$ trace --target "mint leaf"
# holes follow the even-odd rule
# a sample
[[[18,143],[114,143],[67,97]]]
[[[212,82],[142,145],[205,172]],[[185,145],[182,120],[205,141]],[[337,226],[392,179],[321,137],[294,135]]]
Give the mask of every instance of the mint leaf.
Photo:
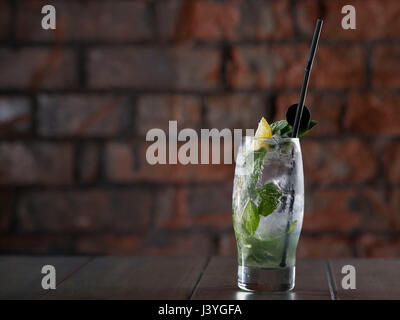
[[[258,209],[256,205],[249,199],[246,204],[243,213],[242,217],[243,225],[245,229],[250,236],[253,236],[257,228],[259,223],[260,217],[258,213]]]
[[[270,125],[272,132],[273,135],[276,134],[280,135],[281,131],[282,130],[286,127],[288,126],[288,122],[285,120],[281,120],[276,122],[275,122]]]
[[[313,120],[311,120],[307,128],[305,129],[300,129],[298,134],[299,138],[302,137],[310,130],[318,124],[317,121]]]
[[[259,211],[258,211],[260,215],[267,216],[273,212],[275,211],[279,204],[279,200],[282,195],[282,193],[280,189],[275,183],[271,182],[261,187],[256,189],[259,201]]]
[[[267,153],[267,150],[263,148],[259,149],[261,150],[254,151],[248,154],[245,161],[245,168],[246,172],[250,173],[247,181],[248,185],[247,189],[249,193],[253,193],[258,181],[260,175],[262,171],[264,162],[264,159]]]
[[[291,223],[287,232],[288,234],[292,232],[297,224],[298,221],[296,220]]]
[[[251,199],[255,194],[256,186],[258,182],[263,167],[264,159],[267,153],[267,149],[262,148],[259,150],[250,152],[245,158],[244,167],[245,171],[249,174],[244,180],[243,191],[242,195],[244,199],[249,199],[242,208],[243,208],[242,214],[240,219],[240,224],[234,226],[236,232],[238,236],[246,236],[240,232],[243,230],[245,234],[252,236],[256,230],[258,226],[260,218],[257,207]]]
[[[280,136],[283,138],[290,138],[292,137],[293,127],[289,124],[288,124],[286,120],[281,120],[271,124],[272,133]],[[307,128],[303,129],[299,129],[298,137],[300,138],[302,137],[310,130],[318,124],[316,120],[311,120]]]

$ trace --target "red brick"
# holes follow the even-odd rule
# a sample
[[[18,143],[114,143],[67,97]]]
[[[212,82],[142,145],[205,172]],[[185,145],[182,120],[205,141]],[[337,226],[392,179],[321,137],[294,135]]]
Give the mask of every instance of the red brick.
[[[36,235],[0,236],[0,252],[5,253],[19,253],[24,254],[28,253],[45,254],[53,253],[60,254],[113,255],[119,255],[124,256],[128,255],[163,256],[206,256],[210,253],[211,247],[211,241],[209,235],[196,232],[188,234],[166,233],[158,230],[148,236],[122,235],[110,234],[100,235],[79,235],[74,237],[62,235],[50,235],[40,236]]]
[[[221,234],[220,235],[218,239],[218,252],[217,250],[218,255],[227,256],[236,256],[237,254],[237,247],[235,237],[233,232],[229,233],[225,233]]]
[[[360,46],[352,45],[337,45],[335,46],[319,46],[317,52],[312,74],[310,77],[310,88],[331,89],[340,89],[359,88],[364,86],[366,75],[364,68],[365,53]],[[305,55],[302,61],[302,66],[304,66],[306,60]]]
[[[99,157],[100,155],[100,149],[99,145],[92,143],[87,143],[82,146],[79,155],[80,161],[78,169],[79,173],[79,178],[80,182],[89,183],[93,183],[97,181],[99,171],[100,161]]]
[[[296,5],[295,16],[297,24],[301,34],[306,35],[311,38],[312,37],[315,26],[316,19],[321,17],[320,13],[321,11],[321,7],[320,2],[316,1],[308,0],[297,0]],[[325,18],[324,21],[323,28],[320,36],[321,38],[325,37],[325,32],[326,26],[328,23]],[[338,28],[340,27],[340,24],[337,24]]]
[[[141,236],[129,235],[100,235],[84,236],[78,237],[74,244],[74,252],[78,254],[105,255],[121,256],[132,255],[137,255],[140,249],[143,242]]]
[[[129,98],[121,96],[111,95],[43,95],[39,97],[38,122],[38,130],[40,135],[47,136],[111,136],[119,134],[129,129],[132,125],[132,103]]]
[[[5,135],[21,133],[27,133],[31,127],[32,117],[30,107],[30,103],[28,99],[20,97],[12,97],[0,96],[0,133]]]
[[[381,89],[394,88],[400,88],[400,66],[398,62],[400,58],[400,45],[394,46],[379,46],[374,48],[373,53],[372,59],[373,73],[373,80],[372,82],[374,86]],[[400,5],[399,8],[400,11]]]
[[[352,242],[348,238],[341,236],[326,235],[310,236],[301,235],[300,237],[299,244],[297,250],[297,258],[326,258],[351,257],[353,256],[352,249]]]
[[[361,230],[374,232],[377,231],[384,232],[390,230],[396,230],[400,225],[400,219],[396,213],[393,205],[388,201],[384,192],[376,188],[361,188],[363,189],[327,190],[319,190],[306,192],[306,210],[304,220],[303,229],[315,232],[322,231],[329,231],[352,232],[357,230]]]
[[[361,257],[385,257],[389,258],[394,257],[398,257],[400,254],[400,237],[382,236],[371,234],[366,234],[359,237],[356,241],[356,245],[357,255]]]
[[[302,146],[305,179],[309,181],[320,185],[324,185],[332,183],[361,182],[365,182],[374,178],[376,174],[376,163],[374,151],[372,146],[355,139],[340,141],[323,141],[319,142],[303,141]]]
[[[56,47],[51,48],[34,48],[8,49],[6,48],[0,49],[0,70],[2,70],[0,77],[0,88],[35,89],[44,89],[67,88],[75,87],[77,82],[77,75],[75,67],[75,58],[72,51],[63,49]]]
[[[5,234],[0,236],[0,252],[3,254],[43,254],[41,255],[50,254],[71,254],[75,253],[74,246],[74,237],[70,235],[63,235],[33,234]]]
[[[18,2],[16,32],[18,40],[41,41],[92,41],[96,40],[119,41],[139,40],[148,39],[152,36],[152,28],[151,15],[148,7],[144,1],[135,1],[131,2],[123,1],[63,1],[57,0],[52,2],[57,11],[57,29],[53,31],[43,30],[40,23],[43,17],[41,13],[41,8],[49,1],[34,1],[27,0]]]
[[[157,199],[162,199],[162,204],[158,205],[155,220],[158,227],[165,229],[176,229],[192,227],[201,227],[223,229],[228,229],[232,228],[232,184],[226,185],[209,185],[205,186],[181,187],[174,190],[169,189],[158,196]],[[207,202],[203,201],[207,198]]]
[[[362,191],[362,197],[357,205],[361,208],[363,208],[366,213],[364,221],[361,229],[366,232],[373,231],[389,232],[400,230],[400,208],[396,202],[396,196],[398,196],[395,191],[389,192],[384,192],[376,188],[367,188]]]
[[[199,129],[201,122],[201,100],[192,96],[177,95],[145,96],[140,97],[138,101],[136,127],[140,135],[146,136],[146,134],[150,129],[159,128],[165,131],[168,131],[169,121],[177,120],[178,128],[182,129],[185,128]]]
[[[200,186],[194,186],[189,188],[188,195],[188,206],[190,214],[195,217],[219,215],[224,215],[228,221],[221,221],[231,227],[232,209],[232,184],[228,184],[226,185]],[[208,200],[205,204],[204,199]]]
[[[186,218],[187,214],[187,203],[186,199],[183,199],[181,189],[168,185],[157,188],[155,191],[157,202],[155,203],[154,216],[154,224],[156,228],[165,229],[172,225],[176,225],[175,222],[182,227],[184,227],[187,220]]]
[[[10,6],[8,1],[1,1],[0,4],[0,39],[6,38],[9,36],[10,32],[11,13]]]
[[[0,201],[1,205],[0,210],[0,232],[1,232],[5,233],[9,231],[11,224],[12,217],[13,213],[13,209],[14,195],[11,190],[4,189],[6,190],[0,190]]]
[[[330,94],[316,94],[308,93],[305,104],[308,106],[311,112],[311,119],[318,121],[318,126],[306,135],[314,136],[335,135],[340,134],[340,129],[341,111],[344,104],[344,100],[341,96]],[[286,111],[289,106],[298,102],[299,96],[298,94],[284,94],[277,97],[277,107],[276,114],[273,121],[276,121],[286,119]]]
[[[355,229],[361,225],[363,217],[359,207],[353,205],[360,200],[360,195],[354,190],[320,190],[312,192],[306,192],[306,205],[303,226],[303,230],[312,231],[320,231],[324,232],[329,231],[338,231],[349,232]]]
[[[92,189],[84,191],[51,191],[33,192],[23,195],[18,207],[19,231],[26,232],[75,233],[98,233],[102,232],[131,233],[143,234],[149,226],[151,211],[151,193],[145,190],[137,189],[107,191],[99,189]]]
[[[400,115],[398,111],[398,106],[400,103],[400,95],[378,94],[351,94],[348,99],[348,106],[344,121],[345,128],[350,131],[357,132],[373,136],[380,134],[386,134],[391,135],[396,134],[400,134],[400,126],[398,125],[400,121]]]
[[[383,1],[377,0],[354,0],[350,2],[345,0],[338,0],[334,1],[323,1],[324,11],[324,24],[320,39],[339,40],[365,40],[388,39],[396,39],[398,35],[397,31],[400,27],[400,23],[398,17],[400,13],[400,8],[397,0],[387,0]],[[314,29],[316,19],[321,16],[321,11],[320,2],[312,0],[306,0],[304,1],[297,1],[297,20],[301,33],[311,37]],[[356,29],[352,30],[344,30],[341,26],[342,19],[345,15],[341,13],[342,7],[349,4],[356,8]]]
[[[396,217],[400,217],[400,189],[397,188],[397,189],[392,190],[391,194],[390,192],[390,205],[392,209],[396,216]],[[400,228],[399,224],[397,224],[397,228],[399,229]],[[397,222],[399,220],[398,218]]]
[[[131,255],[138,254],[140,246],[143,242],[141,236],[129,235],[76,235],[54,234],[30,234],[0,235],[0,252],[3,254],[80,254],[91,255]]]
[[[239,21],[239,14],[238,9],[234,3],[226,2],[219,2],[207,0],[201,1],[195,1],[189,2],[182,1],[179,3],[165,4],[161,4],[158,9],[158,16],[162,17],[165,9],[168,15],[165,18],[161,18],[161,28],[166,28],[177,40],[196,39],[211,39],[232,38],[234,35],[234,31]]]
[[[255,39],[259,40],[270,39],[281,39],[290,38],[293,34],[293,27],[289,1],[284,0],[266,1],[262,0],[250,1],[242,0],[240,3],[240,23],[236,31],[239,39]]]
[[[400,141],[394,141],[386,144],[383,151],[383,156],[382,158],[386,181],[393,183],[400,183]]]
[[[191,232],[188,234],[183,234],[174,232],[172,233],[156,230],[148,236],[139,237],[132,235],[106,235],[86,236],[78,237],[75,246],[75,252],[81,254],[112,255],[170,256],[206,256],[210,253],[211,247],[211,239],[207,234],[203,234],[196,232]]]
[[[139,249],[136,254],[143,255],[154,255],[158,256],[162,255],[175,256],[205,256],[209,255],[212,249],[212,243],[211,238],[208,234],[204,234],[197,232],[190,231],[189,233],[182,233],[182,234],[174,232],[169,233],[156,230],[149,236],[145,240],[143,244]]]
[[[210,40],[233,39],[267,39],[286,38],[292,35],[293,31],[290,14],[288,1],[243,1],[224,1],[224,2],[212,0],[187,2],[182,1],[165,1],[157,3],[157,16],[159,23],[159,32],[163,38],[172,39],[180,41],[187,40]]]
[[[206,120],[208,128],[216,128],[220,130],[225,128],[236,129],[251,129],[256,128],[258,122],[261,117],[266,115],[266,111],[269,107],[266,97],[262,95],[246,94],[230,94],[228,95],[210,96],[206,101]]]
[[[235,88],[259,88],[263,89],[267,88],[288,86],[293,87],[299,86],[301,82],[301,73],[303,68],[300,65],[300,59],[305,51],[299,49],[295,50],[290,46],[253,46],[249,47],[235,47],[230,51],[231,58],[228,62],[227,69],[227,73],[229,84]]]
[[[88,55],[89,84],[91,88],[148,88],[155,89],[159,88],[166,89],[208,89],[217,87],[219,78],[220,60],[219,53],[213,49],[194,49],[187,47],[176,47],[171,49],[167,49],[154,47],[147,47],[135,48],[131,47],[117,48],[106,48],[102,47],[90,51]]]
[[[73,151],[70,145],[65,143],[56,144],[52,143],[38,142],[23,143],[19,142],[0,143],[0,162],[2,166],[0,170],[0,185],[26,184],[43,185],[54,185],[69,184],[72,182],[73,162]]]
[[[232,181],[234,174],[234,169],[233,165],[226,164],[197,164],[199,165],[192,164],[184,165],[180,164],[152,165],[148,164],[146,160],[146,151],[150,143],[144,144],[130,143],[109,143],[106,148],[106,167],[107,177],[114,182],[124,183],[140,181],[147,182],[173,183],[192,182],[227,182]]]
[[[231,57],[227,67],[228,80],[231,86],[235,88],[259,88],[263,89],[272,88],[300,88],[304,72],[304,68],[307,57],[308,47],[304,45],[296,46],[273,45],[268,47],[262,46],[234,47],[231,51]],[[363,61],[364,59],[364,54],[360,46],[346,46],[342,45],[330,46],[324,46],[319,46],[315,63],[313,73],[310,79],[310,87],[322,89],[337,89],[360,88],[364,83],[364,78],[365,74]]]
[[[185,27],[180,27],[180,31],[178,28],[180,13],[184,11],[182,6],[186,5],[180,0],[171,0],[169,1],[160,1],[156,2],[157,34],[164,40],[171,40],[177,38],[178,33],[181,33],[181,37],[186,38],[191,35],[187,31],[187,27],[190,27],[185,16],[181,13],[182,20],[181,24],[185,24]],[[188,8],[191,10],[193,8]]]

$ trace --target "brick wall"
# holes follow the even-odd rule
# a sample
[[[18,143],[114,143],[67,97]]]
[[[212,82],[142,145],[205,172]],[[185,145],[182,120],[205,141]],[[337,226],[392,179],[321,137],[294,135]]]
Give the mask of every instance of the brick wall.
[[[310,1],[271,0],[224,1],[64,0],[52,1],[2,0],[0,6],[0,253],[156,254],[199,255],[208,253],[235,254],[231,220],[232,165],[173,165],[152,167],[145,162],[145,133],[151,128],[167,128],[168,120],[178,120],[179,128],[254,128],[262,114],[271,120],[282,119],[287,106],[297,101],[305,61],[316,17],[321,15],[325,20],[316,62],[312,74],[307,102],[320,125],[302,140],[306,182],[306,210],[303,231],[298,252],[300,256],[400,256],[400,38],[400,2],[396,0]],[[45,31],[40,28],[42,4],[54,3],[57,10],[57,31]],[[357,30],[345,31],[340,28],[341,6],[352,3],[357,9]]]

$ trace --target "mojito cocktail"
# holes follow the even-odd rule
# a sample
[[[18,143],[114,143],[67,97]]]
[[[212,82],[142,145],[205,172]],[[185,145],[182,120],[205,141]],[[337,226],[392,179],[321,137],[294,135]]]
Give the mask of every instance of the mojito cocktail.
[[[291,127],[286,121],[280,121],[269,126],[264,117],[260,122],[255,137],[244,137],[237,155],[233,194],[233,222],[238,252],[238,284],[240,288],[252,291],[285,291],[293,289],[295,274],[295,256],[303,219],[304,201],[304,192],[303,169],[300,144],[298,138],[289,138]],[[308,129],[316,124],[312,123]]]

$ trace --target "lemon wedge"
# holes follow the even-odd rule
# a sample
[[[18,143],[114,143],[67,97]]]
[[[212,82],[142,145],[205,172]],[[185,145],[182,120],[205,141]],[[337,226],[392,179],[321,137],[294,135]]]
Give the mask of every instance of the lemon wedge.
[[[259,123],[255,135],[255,145],[253,149],[258,150],[262,147],[267,147],[268,145],[262,141],[268,139],[273,136],[272,135],[272,130],[266,119],[263,116]]]

